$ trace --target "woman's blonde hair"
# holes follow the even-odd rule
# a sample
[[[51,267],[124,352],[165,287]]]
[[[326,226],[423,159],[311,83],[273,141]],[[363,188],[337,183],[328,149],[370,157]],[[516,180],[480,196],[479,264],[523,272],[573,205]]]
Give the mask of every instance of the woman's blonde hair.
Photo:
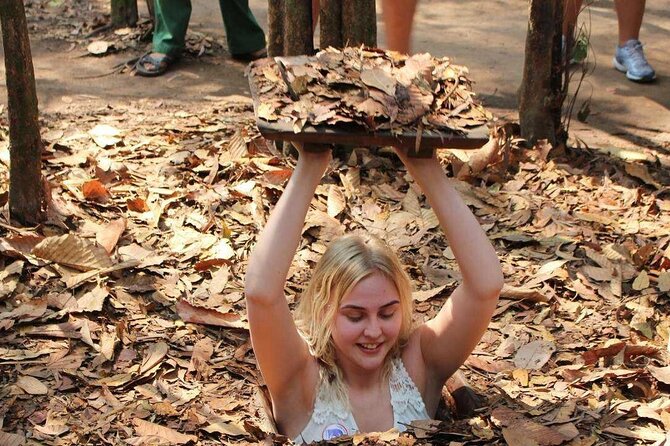
[[[335,239],[329,246],[315,267],[310,283],[301,297],[295,312],[295,317],[297,326],[310,348],[312,354],[325,366],[329,380],[340,396],[346,395],[343,388],[341,372],[336,362],[335,346],[331,335],[335,317],[342,299],[363,279],[374,273],[381,273],[395,284],[399,296],[402,321],[398,341],[386,359],[384,374],[390,373],[390,360],[399,355],[400,349],[407,343],[412,327],[412,306],[411,283],[397,256],[386,243],[376,237],[369,235],[350,234]]]

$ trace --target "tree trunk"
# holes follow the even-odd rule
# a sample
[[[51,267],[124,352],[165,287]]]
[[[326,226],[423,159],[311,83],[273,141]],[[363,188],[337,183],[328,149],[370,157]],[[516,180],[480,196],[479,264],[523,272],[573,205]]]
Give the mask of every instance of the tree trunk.
[[[343,42],[345,46],[355,46],[364,45],[374,47],[377,45],[376,12],[375,0],[341,0],[342,15],[343,27],[342,25]]]
[[[31,52],[23,0],[4,0],[0,13],[0,20],[5,56],[6,80],[8,99],[9,133],[10,141],[10,170],[9,203],[11,217],[26,225],[34,225],[43,221],[44,216],[43,209],[44,197],[41,175],[41,166],[42,144],[38,120],[38,106]]]
[[[116,28],[133,27],[137,24],[138,18],[137,0],[111,0],[111,18],[112,26]]]
[[[520,89],[520,115],[521,135],[531,144],[535,144],[538,140],[547,139],[552,145],[556,145],[557,135],[561,129],[561,80],[563,71],[560,48],[562,15],[562,0],[531,0],[529,22],[526,43],[522,85]],[[558,49],[556,49],[556,41],[558,41]]]
[[[321,24],[320,33],[320,44],[321,50],[331,46],[337,48],[341,48],[343,45],[342,32],[342,0],[321,0],[320,11],[320,20]]]
[[[268,55],[271,57],[282,56],[284,49],[284,11],[283,0],[269,0],[268,5]]]
[[[152,27],[155,27],[155,5],[154,0],[145,0],[146,4],[149,14],[152,25]]]
[[[310,55],[314,54],[312,19],[312,5],[311,1],[301,0],[284,0],[284,54],[285,56]]]

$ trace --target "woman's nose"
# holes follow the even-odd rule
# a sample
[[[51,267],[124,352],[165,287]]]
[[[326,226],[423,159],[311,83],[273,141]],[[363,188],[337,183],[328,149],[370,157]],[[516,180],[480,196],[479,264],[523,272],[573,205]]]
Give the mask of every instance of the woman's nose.
[[[367,337],[372,338],[376,338],[380,336],[381,334],[381,329],[380,324],[376,321],[374,320],[369,323],[364,331],[364,335]]]

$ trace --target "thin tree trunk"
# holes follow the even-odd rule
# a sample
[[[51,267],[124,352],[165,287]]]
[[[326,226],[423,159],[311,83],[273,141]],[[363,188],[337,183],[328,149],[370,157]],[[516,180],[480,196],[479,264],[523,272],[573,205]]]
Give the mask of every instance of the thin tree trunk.
[[[520,92],[520,116],[521,134],[530,144],[534,144],[541,139],[547,139],[552,145],[556,145],[556,136],[560,129],[560,114],[561,110],[560,91],[561,87],[560,77],[562,72],[560,66],[560,45],[557,55],[555,49],[555,41],[557,37],[560,42],[560,33],[556,35],[562,21],[562,13],[561,0],[531,0],[529,21],[526,41],[523,77]]]
[[[342,25],[343,42],[345,46],[355,46],[364,45],[374,47],[377,45],[376,10],[375,0],[341,0],[343,27]]]
[[[321,50],[331,46],[337,48],[341,48],[343,45],[342,32],[342,0],[321,0],[320,11],[320,44]]]
[[[284,8],[283,4],[284,0],[269,0],[268,5],[268,55],[272,57],[282,56],[284,51]]]
[[[145,0],[146,4],[149,14],[151,22],[153,28],[155,25],[155,5],[154,0]]]
[[[116,28],[131,27],[136,26],[138,19],[138,15],[137,0],[111,0],[111,18],[112,26]]]
[[[314,53],[312,20],[312,5],[311,1],[301,0],[284,0],[284,54],[285,56],[306,55],[310,55]]]
[[[8,95],[8,105],[10,148],[10,170],[9,203],[11,217],[25,225],[39,224],[44,218],[43,210],[44,196],[41,178],[41,165],[42,145],[38,120],[38,106],[30,45],[23,0],[4,0],[0,13],[0,20],[5,56],[6,80]]]
[[[555,5],[554,18],[554,33],[552,45],[552,70],[551,87],[553,100],[550,106],[552,117],[553,115],[556,139],[555,144],[565,144],[567,141],[567,131],[562,120],[563,108],[567,96],[569,85],[569,78],[565,56],[566,52],[563,51],[563,42],[562,35],[563,31],[564,9],[565,5],[564,1],[557,1]]]

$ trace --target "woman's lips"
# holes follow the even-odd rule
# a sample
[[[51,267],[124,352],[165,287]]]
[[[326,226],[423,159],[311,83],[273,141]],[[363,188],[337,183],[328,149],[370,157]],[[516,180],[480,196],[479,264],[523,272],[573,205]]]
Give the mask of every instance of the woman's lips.
[[[381,350],[383,343],[360,343],[362,344],[357,344],[362,352],[369,355],[373,355],[377,353]]]

